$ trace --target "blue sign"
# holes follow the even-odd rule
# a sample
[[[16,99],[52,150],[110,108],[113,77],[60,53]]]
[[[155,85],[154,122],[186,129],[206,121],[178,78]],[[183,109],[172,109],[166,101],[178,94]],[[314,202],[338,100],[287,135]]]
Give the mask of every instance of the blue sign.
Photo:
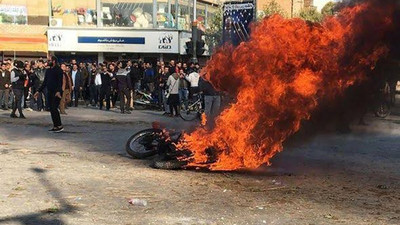
[[[78,37],[78,43],[98,44],[145,44],[145,38],[143,37],[89,37],[81,36],[83,37]]]

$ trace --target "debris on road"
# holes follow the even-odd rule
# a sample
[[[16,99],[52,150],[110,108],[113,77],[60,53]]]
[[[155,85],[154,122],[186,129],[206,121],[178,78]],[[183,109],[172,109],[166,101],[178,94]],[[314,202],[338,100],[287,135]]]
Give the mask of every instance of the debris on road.
[[[388,189],[388,186],[380,184],[381,185],[377,185],[377,188],[380,189]]]
[[[147,206],[147,202],[146,200],[133,198],[134,199],[130,199],[129,202],[131,204],[137,206]]]

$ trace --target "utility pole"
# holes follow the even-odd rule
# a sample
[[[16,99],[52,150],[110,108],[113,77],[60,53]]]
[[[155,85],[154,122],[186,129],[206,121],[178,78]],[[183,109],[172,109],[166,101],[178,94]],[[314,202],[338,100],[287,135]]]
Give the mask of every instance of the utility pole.
[[[192,46],[193,50],[192,57],[192,61],[193,63],[197,63],[198,62],[197,55],[197,25],[196,10],[197,0],[193,0],[193,13],[192,30]]]

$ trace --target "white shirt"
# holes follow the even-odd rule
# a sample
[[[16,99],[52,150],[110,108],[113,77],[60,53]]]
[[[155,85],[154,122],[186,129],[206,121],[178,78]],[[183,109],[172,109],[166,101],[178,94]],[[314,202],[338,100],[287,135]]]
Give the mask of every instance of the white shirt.
[[[200,74],[196,72],[194,72],[190,73],[187,77],[186,75],[185,79],[190,82],[191,87],[198,87],[199,80],[200,76]]]
[[[98,86],[102,84],[101,80],[101,76],[99,72],[97,75],[96,73],[95,81],[95,85]]]
[[[75,82],[77,71],[72,71],[72,85],[75,86]]]

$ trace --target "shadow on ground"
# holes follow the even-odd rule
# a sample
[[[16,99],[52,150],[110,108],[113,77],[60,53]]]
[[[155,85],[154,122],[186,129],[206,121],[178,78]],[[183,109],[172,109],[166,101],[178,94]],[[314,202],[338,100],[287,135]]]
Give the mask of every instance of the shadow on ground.
[[[3,223],[17,222],[21,224],[30,225],[47,225],[66,224],[59,216],[69,214],[73,214],[79,209],[74,206],[70,205],[69,203],[65,201],[60,190],[49,181],[46,176],[46,170],[39,168],[31,168],[31,171],[36,174],[40,182],[58,203],[59,207],[55,208],[50,208],[43,211],[38,212],[34,212],[29,214],[18,215],[11,217],[0,218],[0,224]]]

